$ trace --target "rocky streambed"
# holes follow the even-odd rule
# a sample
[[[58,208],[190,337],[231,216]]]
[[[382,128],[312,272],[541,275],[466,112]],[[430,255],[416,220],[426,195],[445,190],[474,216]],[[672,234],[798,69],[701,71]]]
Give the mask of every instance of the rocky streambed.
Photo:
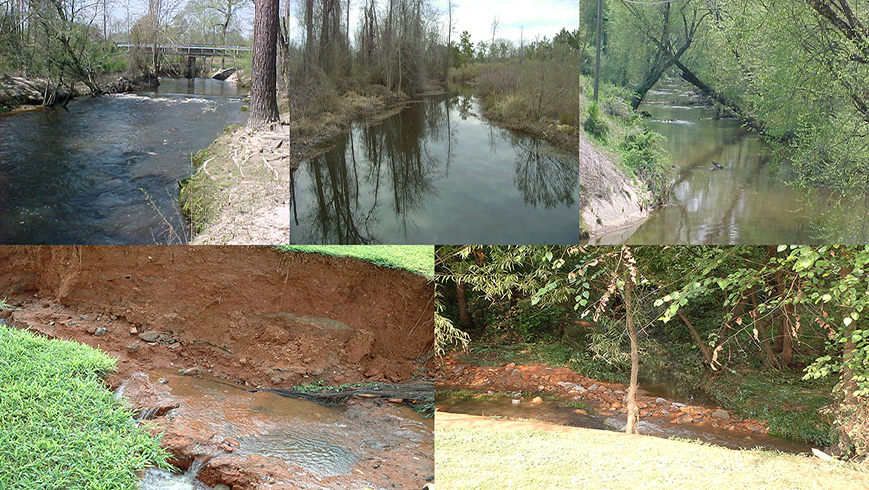
[[[437,410],[480,415],[498,415],[516,418],[535,418],[561,424],[601,429],[623,430],[626,418],[626,386],[618,383],[607,383],[582,376],[564,367],[552,367],[541,364],[521,365],[509,363],[499,366],[477,366],[462,363],[455,354],[445,357],[435,368],[433,376],[438,389],[462,388],[478,391],[477,401],[437,396]],[[718,406],[686,404],[650,394],[641,388],[636,398],[639,409],[641,433],[665,437],[683,437],[734,448],[766,447],[796,453],[810,452],[810,445],[771,436],[763,421],[743,418],[731,411]]]

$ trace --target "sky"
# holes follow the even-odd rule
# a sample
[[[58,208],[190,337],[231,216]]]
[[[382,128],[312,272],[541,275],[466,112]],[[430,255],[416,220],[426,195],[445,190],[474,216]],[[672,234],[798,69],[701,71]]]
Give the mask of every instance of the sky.
[[[468,31],[474,44],[482,40],[489,42],[492,36],[491,28],[495,15],[500,18],[500,26],[495,37],[511,40],[518,44],[522,35],[526,42],[545,36],[551,39],[562,27],[570,30],[577,29],[579,25],[579,0],[454,0],[453,21],[454,25],[453,38],[457,40],[463,31]],[[431,0],[432,5],[441,15],[444,35],[446,35],[447,15],[447,0]],[[355,30],[359,17],[359,8],[363,4],[363,0],[351,0],[351,30]],[[291,22],[291,37],[299,40],[303,34],[302,28],[298,22]],[[302,4],[301,0],[292,0],[291,15],[297,16],[297,6]]]

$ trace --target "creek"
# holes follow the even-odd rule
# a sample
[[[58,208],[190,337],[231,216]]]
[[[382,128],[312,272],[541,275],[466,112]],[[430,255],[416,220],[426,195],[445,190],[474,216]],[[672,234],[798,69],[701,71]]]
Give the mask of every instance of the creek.
[[[244,123],[247,114],[240,111],[244,91],[226,82],[209,79],[163,79],[158,91],[109,95],[72,100],[66,109],[54,108],[0,117],[0,244],[145,244],[183,242],[189,234],[187,225],[177,208],[179,181],[193,174],[191,155],[211,144],[225,126]]]
[[[794,178],[786,164],[774,165],[771,148],[756,134],[744,129],[737,119],[716,117],[715,109],[686,83],[677,79],[666,79],[657,84],[638,109],[651,115],[647,122],[651,129],[665,136],[664,148],[670,155],[675,170],[671,188],[663,206],[655,210],[647,220],[636,227],[593,238],[596,244],[740,244],[856,242],[866,243],[868,230],[859,228],[854,215],[867,216],[869,209],[866,202],[852,202],[823,189],[810,193],[787,184]],[[723,168],[714,170],[713,160]]]
[[[346,477],[352,474],[359,461],[388,459],[392,447],[400,446],[417,447],[429,452],[433,450],[433,422],[405,406],[397,406],[390,413],[376,412],[360,405],[328,406],[309,401],[286,397],[267,391],[247,392],[230,383],[205,376],[180,376],[174,370],[156,369],[148,373],[136,373],[131,379],[148,379],[150,383],[156,382],[168,390],[167,396],[179,406],[164,416],[171,427],[195,438],[197,434],[207,434],[209,440],[234,439],[239,443],[231,450],[231,457],[263,456],[276,466],[291,471],[298,467],[315,480],[330,477]],[[209,455],[197,450],[196,460],[186,472],[179,475],[153,469],[146,470],[140,490],[189,490],[207,488],[195,478],[208,460],[230,454],[220,451]],[[126,387],[123,383],[115,392],[123,396]]]
[[[517,405],[510,397],[471,399],[437,395],[436,405],[439,411],[463,414],[537,420],[548,423],[601,430],[623,431],[627,415],[604,415],[593,412],[566,407],[563,402],[547,401],[532,404],[529,397],[523,397]],[[811,452],[811,446],[801,442],[744,430],[730,430],[698,424],[671,424],[668,417],[641,417],[637,428],[641,434],[665,438],[677,438],[690,439],[734,449],[772,449],[787,453],[803,454]],[[648,396],[668,396],[671,401],[682,400],[695,406],[715,408],[715,404],[693,392],[686,393],[673,386],[657,384],[662,380],[654,380],[648,386],[641,381],[640,386]],[[438,391],[452,389],[448,386],[437,386]]]
[[[351,244],[380,243],[455,244],[466,243],[513,244],[571,244],[579,241],[578,170],[576,158],[560,153],[544,142],[533,137],[497,127],[483,119],[478,101],[470,95],[456,94],[447,96],[430,96],[413,103],[405,110],[380,122],[356,122],[348,133],[326,143],[330,149],[319,157],[303,163],[291,176],[291,242]]]

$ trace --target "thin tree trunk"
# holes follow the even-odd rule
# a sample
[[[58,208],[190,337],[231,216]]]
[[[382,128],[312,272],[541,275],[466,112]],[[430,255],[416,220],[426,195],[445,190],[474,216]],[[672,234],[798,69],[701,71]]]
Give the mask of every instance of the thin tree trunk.
[[[702,353],[707,364],[712,363],[712,356],[707,345],[702,341],[702,339],[694,327],[688,319],[680,309],[677,313],[686,325],[691,333],[695,341],[699,347]]]
[[[250,117],[247,125],[254,127],[266,125],[280,120],[277,106],[276,69],[277,41],[278,9],[278,0],[256,0],[255,5],[254,43],[253,49],[250,100]]]
[[[630,349],[631,369],[630,383],[627,395],[627,420],[625,428],[625,433],[634,434],[638,433],[639,410],[636,401],[636,394],[638,386],[638,375],[639,365],[638,342],[634,314],[632,307],[632,302],[633,286],[630,275],[626,273],[623,297],[626,315],[625,319],[629,335],[631,347]]]

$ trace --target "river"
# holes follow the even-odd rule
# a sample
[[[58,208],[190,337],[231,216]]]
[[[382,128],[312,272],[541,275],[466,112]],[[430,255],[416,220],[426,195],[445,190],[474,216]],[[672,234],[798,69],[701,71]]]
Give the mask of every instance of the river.
[[[785,165],[774,166],[771,150],[757,134],[745,130],[737,119],[716,118],[714,109],[686,83],[676,79],[667,79],[657,84],[638,109],[651,115],[647,122],[650,128],[666,137],[665,145],[675,169],[671,190],[663,206],[653,212],[647,220],[636,227],[593,238],[591,242],[599,244],[741,244],[854,242],[865,243],[869,237],[869,229],[861,228],[855,215],[869,216],[869,206],[864,202],[839,201],[831,192],[821,191],[810,193],[787,184],[792,177]],[[713,160],[724,168],[713,171]]]
[[[210,79],[164,79],[156,92],[117,94],[73,100],[66,110],[54,108],[0,117],[0,244],[145,244],[183,242],[190,232],[178,209],[178,181],[192,174],[191,154],[208,146],[227,125],[245,123],[246,113],[241,111],[243,91],[228,83]]]
[[[355,123],[349,132],[328,143],[330,150],[319,157],[303,163],[291,176],[291,242],[351,244],[382,243],[452,244],[473,243],[500,244],[575,244],[579,241],[578,171],[577,158],[562,154],[540,140],[492,125],[483,118],[477,99],[463,94],[427,97],[381,123]]]

